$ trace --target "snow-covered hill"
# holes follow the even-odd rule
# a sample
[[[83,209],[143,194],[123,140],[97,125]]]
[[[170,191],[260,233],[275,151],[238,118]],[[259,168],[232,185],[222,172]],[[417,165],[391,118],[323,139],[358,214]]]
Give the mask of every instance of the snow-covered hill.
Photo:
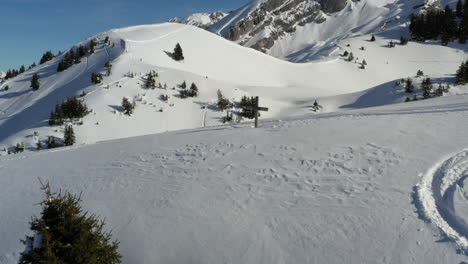
[[[83,124],[75,127],[79,143],[90,143],[98,141],[221,124],[221,118],[226,114],[216,109],[217,91],[221,90],[227,98],[238,101],[244,95],[260,95],[261,104],[270,108],[270,112],[262,113],[262,117],[281,117],[307,113],[310,109],[305,107],[318,98],[331,97],[324,106],[325,111],[336,111],[354,103],[356,96],[345,96],[350,93],[362,92],[415,74],[420,68],[429,76],[452,82],[451,78],[460,64],[467,57],[463,50],[467,47],[452,43],[446,47],[431,44],[411,43],[391,49],[386,47],[389,39],[399,39],[399,31],[389,30],[377,35],[377,42],[368,42],[369,35],[357,36],[343,40],[333,51],[333,56],[305,64],[295,64],[277,59],[249,48],[245,48],[199,28],[187,25],[166,23],[159,25],[148,25],[112,30],[92,38],[98,40],[96,52],[83,58],[82,62],[61,73],[56,73],[57,65],[64,55],[58,57],[2,84],[0,88],[0,148],[9,148],[23,141],[28,149],[35,149],[37,140],[44,140],[49,136],[63,137],[63,127],[48,127],[47,120],[56,103],[63,101],[66,97],[87,94],[83,98],[93,112],[84,118]],[[183,81],[196,83],[200,91],[200,97],[189,99],[177,98],[179,86]],[[144,75],[153,70],[159,73],[157,82],[168,88],[150,90],[142,88]],[[91,82],[91,73],[96,72],[105,72],[104,64],[109,61],[113,64],[112,75],[104,77],[103,83],[95,86]],[[136,103],[135,113],[130,117],[123,115],[119,109],[123,97],[128,97]],[[366,70],[359,69],[359,63],[348,62],[338,55],[345,51],[354,52],[357,61],[365,59],[368,64]],[[179,42],[184,50],[185,60],[177,63],[168,55]],[[41,88],[33,93],[30,87],[30,79],[35,72],[40,75]],[[168,102],[160,100],[161,94],[171,97]],[[108,35],[113,45],[103,43]],[[129,72],[137,73],[134,78],[128,77]],[[403,97],[393,102],[403,102]],[[9,91],[3,90],[8,85]],[[368,100],[375,100],[371,95]]]
[[[253,129],[248,125],[222,126],[193,130],[186,130],[57,150],[0,157],[0,202],[0,264],[15,264],[24,247],[18,240],[28,234],[28,222],[32,214],[39,214],[40,207],[36,205],[42,198],[37,176],[55,187],[82,194],[84,209],[103,216],[119,241],[125,264],[136,263],[242,263],[250,264],[301,263],[464,263],[466,256],[456,251],[466,249],[467,190],[466,177],[466,152],[459,153],[468,146],[468,95],[460,95],[364,110],[305,116],[293,119],[262,121],[260,129]]]

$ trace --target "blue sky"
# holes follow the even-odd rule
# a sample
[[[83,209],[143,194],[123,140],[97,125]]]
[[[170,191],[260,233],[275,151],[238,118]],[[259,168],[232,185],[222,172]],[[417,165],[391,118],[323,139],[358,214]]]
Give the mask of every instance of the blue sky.
[[[246,4],[250,0],[112,0],[81,0],[77,1],[67,0],[0,0],[0,23],[1,27],[0,34],[0,70],[4,71],[9,68],[17,68],[23,64],[27,66],[38,61],[43,53],[48,50],[55,52],[66,49],[78,42],[93,35],[112,28],[117,28],[132,25],[157,23],[166,21],[173,17],[183,17],[196,12],[212,12],[218,10],[228,11]]]

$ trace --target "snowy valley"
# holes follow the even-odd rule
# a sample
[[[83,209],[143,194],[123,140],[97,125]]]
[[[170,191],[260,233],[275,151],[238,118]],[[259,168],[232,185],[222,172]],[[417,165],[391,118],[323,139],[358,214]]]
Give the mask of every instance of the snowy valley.
[[[8,79],[0,75],[0,235],[0,264],[16,264],[25,246],[18,241],[28,233],[28,220],[41,209],[36,205],[42,197],[37,178],[47,181],[55,188],[82,193],[84,208],[105,218],[117,241],[125,263],[468,263],[468,196],[467,173],[468,85],[458,82],[456,73],[468,58],[468,45],[453,39],[443,46],[439,40],[414,41],[410,29],[411,17],[448,5],[455,9],[457,1],[392,0],[330,1],[256,0],[230,13],[196,14],[167,23],[114,29],[98,34]],[[242,110],[239,103],[244,96],[260,96],[260,105],[270,110],[261,113],[260,128],[254,129],[252,119],[236,117]],[[66,106],[60,103],[74,97],[88,108],[81,117],[57,121]],[[67,147],[49,148],[51,138],[61,143],[71,125],[77,141]],[[232,104],[227,111],[219,108],[220,94]],[[121,105],[124,98],[128,99],[130,111]],[[183,51],[183,60],[178,58],[177,44]],[[38,77],[39,87],[35,88],[30,80]],[[63,67],[68,58],[73,58],[71,64]]]

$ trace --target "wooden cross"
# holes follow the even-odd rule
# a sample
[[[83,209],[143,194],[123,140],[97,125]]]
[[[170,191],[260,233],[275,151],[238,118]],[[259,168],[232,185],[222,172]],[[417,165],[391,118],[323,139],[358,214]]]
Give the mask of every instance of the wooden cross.
[[[252,107],[246,107],[243,109],[250,110],[254,111],[255,121],[255,128],[258,128],[258,112],[261,111],[268,111],[269,109],[270,108],[263,107],[259,107],[259,98],[257,95],[255,98],[255,105]]]

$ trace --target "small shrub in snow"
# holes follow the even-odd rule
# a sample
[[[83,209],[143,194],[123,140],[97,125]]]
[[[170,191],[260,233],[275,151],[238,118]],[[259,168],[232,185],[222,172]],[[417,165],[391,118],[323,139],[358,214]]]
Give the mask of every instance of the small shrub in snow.
[[[422,70],[418,70],[417,72],[417,76],[419,77],[424,76],[424,74]]]
[[[131,116],[131,113],[132,115],[135,108],[135,104],[130,103],[130,102],[127,97],[123,97],[122,101],[122,105],[121,105],[124,111],[124,114]]]
[[[317,101],[316,99],[312,107],[312,109],[314,112],[318,112],[323,108]]]
[[[62,144],[54,137],[53,136],[49,136],[47,141],[47,145],[48,149],[59,148],[57,147],[62,147]]]
[[[388,44],[389,49],[390,48],[394,48],[395,46],[395,44],[392,39]]]
[[[101,73],[97,73],[93,72],[91,76],[91,79],[92,83],[96,84],[100,84],[102,82],[103,78],[102,74]]]
[[[8,91],[9,90],[9,86],[7,84],[4,88],[4,91]]]
[[[354,60],[354,56],[352,52],[351,53],[350,52],[347,60],[350,62],[352,62]]]
[[[110,62],[106,62],[105,65],[107,76],[110,76],[112,72],[112,68],[113,66]]]
[[[169,98],[169,96],[167,95],[162,94],[160,97],[161,100],[165,102],[167,102]]]
[[[19,153],[24,152],[25,149],[24,144],[23,142],[19,142],[21,143],[17,143],[14,149],[14,153]]]
[[[376,41],[376,39],[374,35],[372,35],[370,41],[372,42]]]

